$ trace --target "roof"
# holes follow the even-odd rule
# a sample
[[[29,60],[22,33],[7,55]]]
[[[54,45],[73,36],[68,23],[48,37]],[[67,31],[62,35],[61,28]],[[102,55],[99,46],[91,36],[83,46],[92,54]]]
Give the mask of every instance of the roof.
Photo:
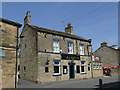
[[[4,22],[15,26],[21,27],[22,25],[22,24],[9,20],[2,18],[0,18],[0,22]]]
[[[115,49],[110,46],[103,46],[106,47],[107,47],[113,50],[118,51],[120,49]],[[98,51],[98,50],[102,48],[103,47],[100,47],[95,51],[94,50],[93,54]]]
[[[77,39],[84,41],[90,42],[91,44],[91,40],[90,39],[86,39],[82,37],[78,36],[74,34],[70,34],[65,32],[58,31],[45,28],[36,26],[34,25],[29,25],[35,28],[40,32],[44,32],[53,34],[62,36],[70,38]]]

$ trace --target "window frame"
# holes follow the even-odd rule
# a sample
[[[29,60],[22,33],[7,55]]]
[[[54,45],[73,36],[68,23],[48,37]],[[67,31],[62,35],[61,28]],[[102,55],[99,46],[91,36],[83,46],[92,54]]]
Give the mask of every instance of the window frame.
[[[85,48],[83,43],[79,43],[80,55],[85,55]]]
[[[63,65],[63,75],[64,74],[67,74],[67,69],[67,65]],[[66,69],[66,73],[64,71]],[[64,68],[65,66],[66,68]]]
[[[61,71],[61,64],[60,60],[53,60],[53,72],[54,74],[52,75],[60,75]],[[55,73],[54,66],[58,66],[59,68],[59,73]],[[54,63],[56,62],[59,62],[59,64]]]
[[[86,73],[86,65],[85,61],[81,61],[81,73]],[[82,72],[82,66],[84,66],[84,72]],[[82,64],[83,63],[85,64]]]
[[[5,57],[6,53],[6,50],[4,49],[0,49],[1,55],[0,53],[0,57]]]
[[[59,39],[53,38],[53,52],[59,53],[60,51]]]
[[[73,54],[74,50],[73,47],[74,49],[73,41],[67,41],[68,43],[67,42],[68,48],[68,54]]]
[[[76,73],[80,73],[80,65],[76,65]],[[78,72],[78,68],[79,66],[79,70]]]

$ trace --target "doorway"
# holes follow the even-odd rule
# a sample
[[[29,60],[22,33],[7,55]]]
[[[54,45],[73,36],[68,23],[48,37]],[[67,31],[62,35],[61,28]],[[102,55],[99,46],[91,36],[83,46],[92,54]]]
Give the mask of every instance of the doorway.
[[[74,79],[75,77],[75,72],[74,67],[74,63],[69,63],[69,79]]]

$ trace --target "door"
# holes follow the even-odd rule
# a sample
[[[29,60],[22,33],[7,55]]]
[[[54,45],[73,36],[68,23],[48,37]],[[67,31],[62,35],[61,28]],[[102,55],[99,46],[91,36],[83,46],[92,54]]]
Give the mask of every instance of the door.
[[[69,64],[69,77],[70,79],[74,79],[75,77],[75,75],[74,64]]]

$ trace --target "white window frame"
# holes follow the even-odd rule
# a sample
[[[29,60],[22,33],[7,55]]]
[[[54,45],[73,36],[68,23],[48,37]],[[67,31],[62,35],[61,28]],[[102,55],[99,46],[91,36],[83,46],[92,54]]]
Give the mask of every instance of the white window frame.
[[[59,53],[60,51],[59,44],[59,40],[53,40],[53,52]]]
[[[79,45],[80,53],[80,55],[84,55],[85,54],[84,49],[84,45]]]
[[[54,61],[54,66],[58,66],[59,67],[59,73],[54,73],[54,75],[60,75],[60,72],[61,72],[61,63],[59,61]],[[55,62],[59,62],[59,64],[55,64]],[[55,72],[55,71],[52,71]],[[54,69],[53,69],[54,70]]]
[[[86,63],[84,61],[84,65],[83,62],[81,62],[81,68],[82,69],[82,66],[84,66],[84,72],[82,72],[82,70],[81,71],[81,73],[87,73],[86,72]]]
[[[68,43],[68,54],[73,54],[73,43],[69,42]]]

